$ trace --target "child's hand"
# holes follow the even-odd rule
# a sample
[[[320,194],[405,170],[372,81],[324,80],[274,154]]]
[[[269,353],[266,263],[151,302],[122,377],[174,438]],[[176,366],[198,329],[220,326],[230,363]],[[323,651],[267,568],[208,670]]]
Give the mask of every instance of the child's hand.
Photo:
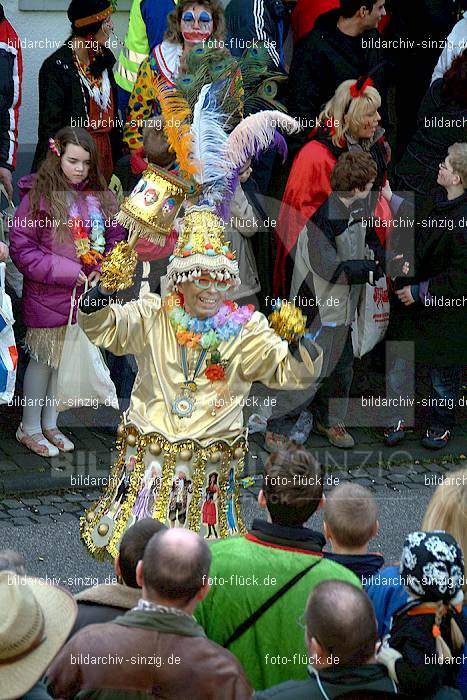
[[[91,272],[87,278],[90,286],[95,286],[98,282],[100,278],[101,274],[99,271],[96,270]]]
[[[401,289],[396,291],[396,295],[399,299],[404,305],[408,306],[416,302],[415,301],[412,295],[411,288],[409,284]]]
[[[4,262],[8,259],[9,250],[8,246],[2,242],[0,242],[0,262]]]
[[[87,278],[84,272],[81,270],[76,280],[76,283],[74,283],[78,286],[84,285],[87,280]]]
[[[382,196],[386,199],[388,203],[391,201],[392,195],[392,190],[388,179],[386,179],[386,181],[381,191]]]

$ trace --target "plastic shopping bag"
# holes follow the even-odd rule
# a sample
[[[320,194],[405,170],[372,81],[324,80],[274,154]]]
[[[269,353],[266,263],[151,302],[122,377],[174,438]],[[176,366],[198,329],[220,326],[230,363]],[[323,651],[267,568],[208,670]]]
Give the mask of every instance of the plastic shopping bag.
[[[5,287],[5,271],[6,267],[5,263],[0,263],[0,404],[10,403],[13,399],[15,387],[18,356],[13,329],[13,325],[14,321],[10,297],[6,294]]]
[[[59,411],[101,404],[112,407],[118,410],[119,406],[115,387],[110,377],[110,372],[104,361],[99,348],[92,344],[77,323],[72,324],[73,310],[75,305],[76,289],[74,289],[71,299],[71,306],[61,359],[58,372],[57,389],[56,397]]]
[[[384,276],[378,280],[374,286],[367,283],[362,291],[357,309],[356,318],[352,326],[352,340],[354,355],[356,358],[360,358],[371,350],[379,342],[384,338],[389,324],[389,302],[387,278]]]

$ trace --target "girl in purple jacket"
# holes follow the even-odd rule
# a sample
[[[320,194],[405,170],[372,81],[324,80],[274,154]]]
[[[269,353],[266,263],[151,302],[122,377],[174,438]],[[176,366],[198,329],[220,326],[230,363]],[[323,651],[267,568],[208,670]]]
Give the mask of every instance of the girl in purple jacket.
[[[77,287],[77,299],[87,278],[89,284],[96,284],[100,276],[100,260],[125,234],[125,230],[112,220],[118,208],[114,197],[108,190],[98,167],[98,154],[92,138],[84,129],[65,127],[49,143],[49,151],[37,174],[22,178],[19,183],[23,198],[16,212],[10,236],[10,256],[24,276],[23,301],[23,319],[27,329],[25,343],[31,357],[24,378],[24,405],[22,422],[16,432],[16,439],[40,456],[50,457],[58,455],[59,451],[72,451],[75,445],[57,429],[57,402],[55,398],[58,370],[69,313],[73,289]],[[77,313],[73,310],[73,323]]]

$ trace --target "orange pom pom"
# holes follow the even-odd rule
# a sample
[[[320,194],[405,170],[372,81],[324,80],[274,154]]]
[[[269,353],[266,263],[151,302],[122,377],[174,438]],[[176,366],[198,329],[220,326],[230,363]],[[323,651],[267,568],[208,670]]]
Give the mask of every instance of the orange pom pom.
[[[434,638],[441,636],[441,632],[439,626],[437,625],[433,625],[432,630],[432,634]]]

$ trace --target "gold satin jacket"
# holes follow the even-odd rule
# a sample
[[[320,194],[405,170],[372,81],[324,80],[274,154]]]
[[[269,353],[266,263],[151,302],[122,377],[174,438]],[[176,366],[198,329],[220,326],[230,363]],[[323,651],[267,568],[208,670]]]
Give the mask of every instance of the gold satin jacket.
[[[255,312],[237,337],[221,343],[219,349],[222,361],[226,363],[226,380],[230,399],[223,402],[215,417],[211,413],[217,394],[215,385],[220,383],[208,381],[203,370],[197,379],[196,402],[192,417],[180,418],[172,413],[171,407],[185,380],[181,366],[180,346],[159,295],[149,294],[141,299],[124,304],[112,303],[108,306],[89,315],[78,311],[78,323],[93,343],[117,355],[134,354],[138,369],[131,397],[130,405],[124,417],[124,422],[134,424],[141,433],[159,432],[171,441],[193,439],[205,446],[214,440],[222,439],[229,443],[245,432],[243,425],[243,409],[253,382],[260,382],[272,389],[298,390],[307,388],[318,378],[322,361],[320,348],[318,359],[313,362],[305,349],[300,345],[301,362],[292,356],[287,342],[281,339],[271,327],[263,314]],[[199,355],[197,350],[187,349],[190,378]]]

